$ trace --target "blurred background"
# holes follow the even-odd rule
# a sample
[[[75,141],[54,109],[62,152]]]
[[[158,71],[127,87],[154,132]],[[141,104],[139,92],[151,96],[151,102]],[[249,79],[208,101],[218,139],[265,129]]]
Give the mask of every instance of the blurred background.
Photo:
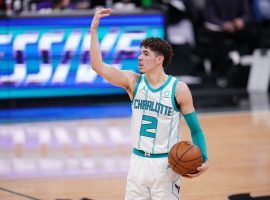
[[[61,104],[61,105],[97,103],[108,99],[103,96],[108,96],[113,101],[129,101],[124,91],[107,83],[89,68],[89,45],[90,37],[88,31],[94,9],[98,7],[112,7],[115,13],[112,17],[103,20],[100,29],[100,39],[102,52],[104,60],[115,67],[137,71],[137,58],[139,50],[139,42],[146,37],[160,37],[168,40],[172,45],[175,53],[173,63],[166,69],[167,73],[178,77],[189,84],[195,98],[200,96],[199,106],[203,104],[215,103],[205,99],[210,95],[223,96],[217,104],[223,103],[238,103],[239,97],[247,95],[251,92],[255,92],[265,94],[269,93],[269,67],[270,27],[269,23],[270,4],[268,0],[240,0],[236,1],[206,0],[112,0],[58,0],[1,0],[0,39],[0,94],[1,108],[11,108],[20,106],[51,105]],[[224,98],[224,94],[235,96],[234,101],[230,98]]]
[[[110,7],[114,9],[113,15],[102,20],[99,30],[99,39],[104,61],[119,69],[138,71],[137,67],[140,48],[140,41],[147,37],[158,37],[166,39],[173,47],[174,55],[172,64],[165,69],[167,73],[177,77],[188,84],[193,95],[195,107],[200,114],[235,113],[243,113],[263,112],[263,116],[252,115],[252,122],[262,122],[269,139],[270,127],[269,107],[270,57],[270,0],[115,0],[0,0],[0,195],[5,199],[21,199],[17,197],[6,196],[9,192],[3,192],[5,188],[17,189],[16,183],[8,180],[21,180],[32,178],[73,177],[102,177],[106,179],[105,175],[114,176],[121,173],[122,180],[127,172],[130,152],[129,125],[129,118],[131,114],[130,101],[124,90],[111,85],[93,71],[90,65],[89,48],[90,40],[89,27],[96,7]],[[269,154],[263,166],[270,166]],[[256,126],[254,132],[260,130],[261,126]],[[57,199],[54,195],[44,199]],[[270,189],[269,180],[265,191]],[[209,134],[215,131],[209,129]],[[103,195],[101,199],[107,199]]]

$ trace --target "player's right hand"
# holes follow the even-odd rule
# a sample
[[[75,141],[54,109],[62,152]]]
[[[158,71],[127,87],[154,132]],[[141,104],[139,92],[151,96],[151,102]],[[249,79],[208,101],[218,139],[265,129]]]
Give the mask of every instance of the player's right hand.
[[[110,8],[99,8],[97,9],[96,9],[93,19],[91,23],[91,30],[97,30],[101,18],[109,16],[112,12],[113,10]]]
[[[188,174],[183,176],[183,177],[188,178],[194,178],[201,175],[203,173],[208,170],[209,166],[209,162],[208,160],[204,162],[204,164],[203,162],[201,166],[197,168],[197,170],[198,172],[194,174]]]

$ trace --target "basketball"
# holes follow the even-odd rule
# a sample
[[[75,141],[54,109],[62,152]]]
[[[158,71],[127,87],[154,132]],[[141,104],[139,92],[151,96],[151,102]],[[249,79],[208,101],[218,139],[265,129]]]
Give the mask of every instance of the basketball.
[[[169,164],[173,171],[181,175],[192,174],[197,173],[197,169],[202,163],[202,154],[200,149],[194,144],[188,141],[182,141],[177,143],[176,143],[170,150],[168,158]]]

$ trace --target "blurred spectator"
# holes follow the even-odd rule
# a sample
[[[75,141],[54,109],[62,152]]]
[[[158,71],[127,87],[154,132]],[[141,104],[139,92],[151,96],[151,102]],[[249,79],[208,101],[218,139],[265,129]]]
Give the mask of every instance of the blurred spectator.
[[[263,21],[270,21],[270,0],[253,0],[252,7],[252,9],[255,19],[260,22]]]
[[[53,9],[56,10],[62,10],[69,9],[70,7],[70,0],[52,0],[53,5]]]
[[[192,24],[187,12],[187,0],[163,0],[160,2],[166,9],[167,14],[166,18],[167,26],[167,41],[171,44],[175,55],[171,65],[166,68],[166,72],[169,74],[181,75],[192,74],[192,69],[190,59],[191,51],[193,47],[194,43],[194,36]],[[155,6],[156,2],[153,2],[153,6]],[[185,67],[178,67],[183,66]]]
[[[259,35],[259,48],[264,49],[269,49],[270,47],[270,0],[253,0],[252,5],[252,7],[253,15],[258,25]]]
[[[135,8],[135,7],[139,7],[141,4],[140,5],[141,0],[97,0],[88,0],[89,4],[90,9],[95,9],[97,7],[112,7],[114,9],[119,10],[123,10],[128,11]],[[79,1],[86,2],[87,0],[78,0],[80,1],[75,0],[74,1],[73,5],[78,4],[74,2],[81,2]],[[86,5],[85,3],[84,5]],[[76,7],[75,5],[74,7]]]
[[[5,9],[5,0],[0,0],[0,11],[3,11],[4,13]]]
[[[91,0],[73,0],[72,3],[73,8],[79,10],[86,10],[90,9],[91,4]]]
[[[93,9],[99,6],[105,7],[106,3],[106,0],[90,0],[90,8]]]
[[[211,30],[218,31],[222,31],[232,33],[243,29],[246,23],[249,22],[250,18],[250,8],[249,4],[247,0],[225,0],[227,1],[221,0],[208,0],[206,1],[207,3],[205,9],[205,14],[206,26]]]
[[[216,82],[218,86],[223,87],[227,86],[232,76],[232,61],[229,59],[228,54],[231,51],[235,50],[238,52],[250,53],[254,49],[257,44],[256,39],[256,32],[254,27],[250,26],[251,19],[250,6],[248,0],[206,0],[205,12],[205,31],[202,32],[204,35],[203,39],[198,41],[200,46],[200,42],[206,42],[204,51],[209,51],[209,58],[211,62],[212,70],[213,77]]]
[[[47,10],[51,10],[53,6],[52,1],[44,0],[40,0],[36,2],[36,10],[41,11]]]
[[[130,11],[134,10],[136,7],[136,5],[134,1],[130,0],[125,0],[121,1],[117,0],[114,0],[113,3],[113,9],[121,11],[121,10]],[[107,7],[110,5],[105,6]]]

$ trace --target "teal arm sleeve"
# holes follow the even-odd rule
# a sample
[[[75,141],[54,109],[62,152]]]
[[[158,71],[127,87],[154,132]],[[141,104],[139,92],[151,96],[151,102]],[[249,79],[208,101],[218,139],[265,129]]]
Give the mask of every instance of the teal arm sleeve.
[[[191,132],[191,135],[193,143],[197,145],[200,149],[202,153],[204,162],[205,161],[208,160],[207,150],[206,143],[205,139],[204,134],[199,123],[199,121],[196,113],[194,110],[194,112],[184,115],[185,120],[188,125]]]

